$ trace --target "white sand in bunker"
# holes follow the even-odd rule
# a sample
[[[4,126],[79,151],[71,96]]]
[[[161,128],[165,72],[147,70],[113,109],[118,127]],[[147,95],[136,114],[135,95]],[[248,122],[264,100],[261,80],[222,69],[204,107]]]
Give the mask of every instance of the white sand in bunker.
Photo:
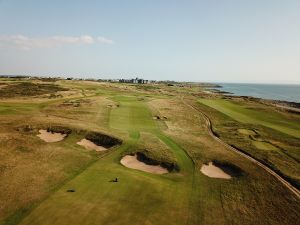
[[[157,174],[163,174],[168,173],[168,170],[158,165],[149,165],[142,162],[137,159],[137,155],[126,155],[120,160],[121,164],[129,168],[134,169],[140,170],[146,172]]]
[[[104,151],[108,150],[107,149],[107,148],[100,146],[97,145],[91,141],[86,139],[82,139],[81,141],[77,142],[77,144],[82,146],[89,150]]]
[[[201,172],[205,175],[212,178],[231,179],[232,177],[228,174],[223,171],[223,170],[216,166],[211,162],[210,161],[208,165],[204,164],[203,164],[201,168]]]
[[[51,132],[49,132],[46,130],[39,130],[39,133],[41,133],[37,135],[38,137],[46,142],[58,142],[62,140],[66,137],[66,134]]]

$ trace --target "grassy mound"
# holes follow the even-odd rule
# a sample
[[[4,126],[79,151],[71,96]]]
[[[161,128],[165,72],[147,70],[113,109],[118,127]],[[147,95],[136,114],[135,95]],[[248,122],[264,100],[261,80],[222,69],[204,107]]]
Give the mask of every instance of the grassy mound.
[[[138,143],[133,149],[130,149],[122,154],[137,154],[137,159],[149,165],[159,165],[165,168],[170,172],[173,171],[178,172],[180,169],[176,158],[170,149],[158,138],[152,134],[148,133],[142,133],[140,139]]]
[[[122,142],[122,141],[114,137],[108,136],[108,135],[96,132],[88,132],[85,138],[90,141],[91,141],[97,145],[102,146],[106,148],[108,148],[112,147],[116,145],[120,145]]]

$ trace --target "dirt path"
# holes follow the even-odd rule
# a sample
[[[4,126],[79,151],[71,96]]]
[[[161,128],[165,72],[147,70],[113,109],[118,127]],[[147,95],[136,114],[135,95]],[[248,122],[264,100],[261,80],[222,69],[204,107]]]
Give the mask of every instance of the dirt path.
[[[189,104],[182,98],[181,97],[181,101],[187,106],[198,112],[202,115],[205,120],[206,125],[208,130],[208,132],[212,138],[213,138],[228,149],[237,153],[245,158],[246,158],[262,168],[270,174],[272,175],[279,181],[287,188],[292,192],[300,199],[300,191],[286,180],[274,171],[267,166],[258,161],[254,158],[242,152],[226,143],[216,136],[214,134],[212,130],[212,125],[211,121],[207,115],[200,110],[193,106]]]

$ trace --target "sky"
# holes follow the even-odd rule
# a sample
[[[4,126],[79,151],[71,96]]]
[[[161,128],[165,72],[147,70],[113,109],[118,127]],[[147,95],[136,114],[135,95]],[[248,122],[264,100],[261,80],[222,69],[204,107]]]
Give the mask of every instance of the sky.
[[[0,0],[0,74],[16,75],[14,74],[92,78],[130,78],[139,77],[144,79],[211,82],[290,83],[300,84],[300,0],[144,0],[111,0],[107,1],[97,0]]]

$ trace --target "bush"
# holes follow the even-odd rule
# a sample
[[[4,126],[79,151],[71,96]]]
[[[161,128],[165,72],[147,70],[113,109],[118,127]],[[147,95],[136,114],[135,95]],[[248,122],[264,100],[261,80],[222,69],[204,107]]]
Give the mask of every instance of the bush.
[[[49,132],[56,133],[60,133],[68,135],[72,133],[72,130],[69,128],[64,127],[60,126],[50,126],[52,127],[48,127],[47,130]]]
[[[89,132],[85,137],[86,139],[91,141],[97,145],[102,146],[106,148],[109,148],[113,146],[118,145],[122,143],[122,141],[116,138],[109,136],[105,134],[94,132]]]

